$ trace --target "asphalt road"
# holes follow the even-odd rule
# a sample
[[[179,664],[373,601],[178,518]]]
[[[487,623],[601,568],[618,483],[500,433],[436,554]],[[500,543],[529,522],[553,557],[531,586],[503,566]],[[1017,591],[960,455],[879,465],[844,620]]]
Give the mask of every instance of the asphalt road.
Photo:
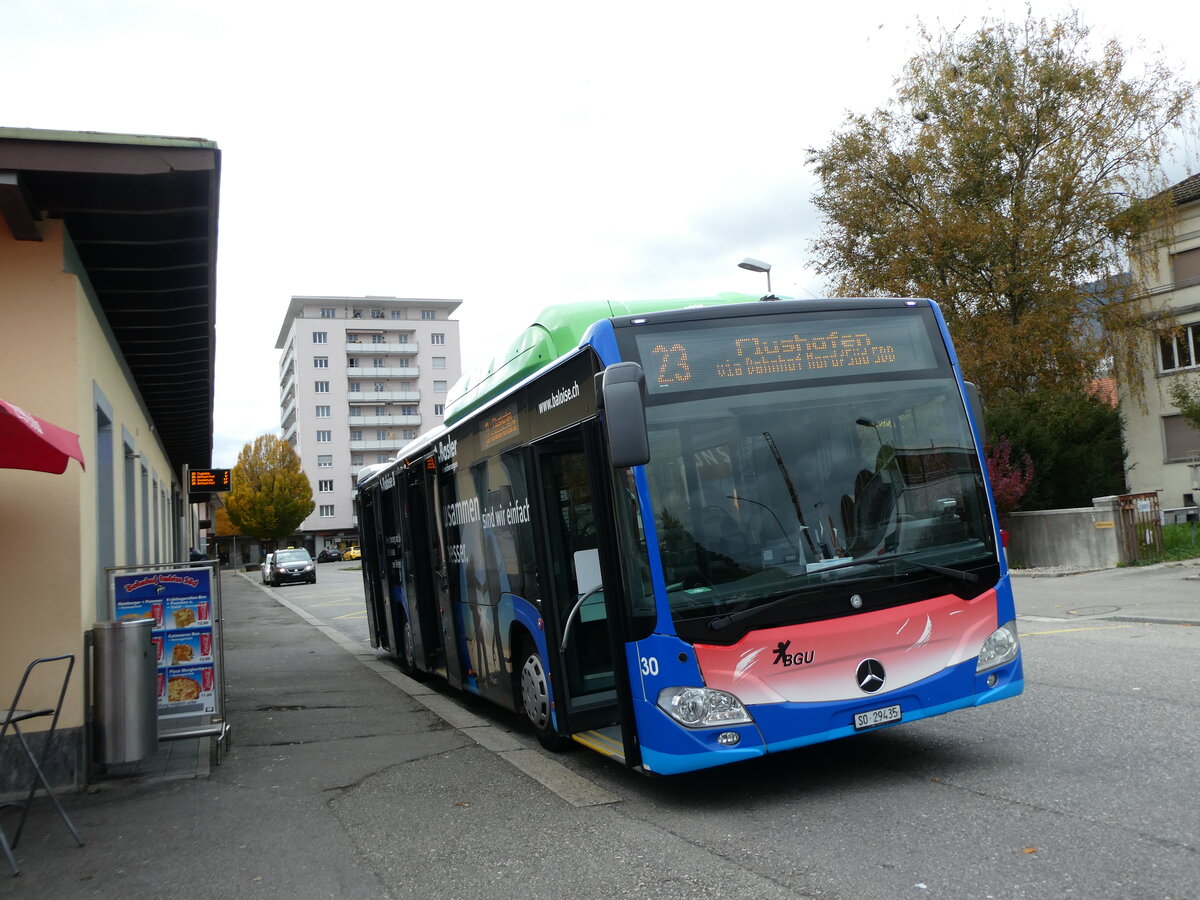
[[[645,854],[649,865],[665,852],[695,854],[698,870],[710,878],[723,867],[757,875],[771,896],[861,898],[920,896],[1003,898],[1089,897],[1183,898],[1200,896],[1200,766],[1196,722],[1200,715],[1200,628],[1126,621],[1097,615],[1105,597],[1135,598],[1157,588],[1161,574],[1097,573],[1071,585],[1071,579],[1022,580],[1017,605],[1038,611],[1021,619],[1027,692],[1014,700],[884,730],[747,764],[672,778],[647,779],[581,749],[551,759],[619,800],[591,810],[597,834],[637,835],[613,852]],[[321,564],[318,583],[273,589],[274,593],[353,640],[366,641],[361,575],[354,563]],[[608,850],[583,837],[557,844],[555,864],[586,869]],[[512,714],[448,692],[454,703],[512,732]],[[679,885],[679,895],[709,896],[704,884]],[[530,736],[517,729],[513,737],[541,753]],[[548,802],[541,792],[529,798],[530,811]],[[397,690],[381,679],[380,690]]]

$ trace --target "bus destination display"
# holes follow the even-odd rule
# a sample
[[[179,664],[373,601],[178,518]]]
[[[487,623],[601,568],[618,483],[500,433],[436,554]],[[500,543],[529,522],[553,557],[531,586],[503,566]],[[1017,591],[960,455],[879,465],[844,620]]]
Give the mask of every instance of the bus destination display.
[[[646,332],[637,334],[637,345],[645,366],[649,394],[711,388],[740,383],[761,383],[909,371],[936,368],[937,361],[921,316],[889,316],[786,318],[757,317],[733,324],[693,331],[676,330],[669,334]]]

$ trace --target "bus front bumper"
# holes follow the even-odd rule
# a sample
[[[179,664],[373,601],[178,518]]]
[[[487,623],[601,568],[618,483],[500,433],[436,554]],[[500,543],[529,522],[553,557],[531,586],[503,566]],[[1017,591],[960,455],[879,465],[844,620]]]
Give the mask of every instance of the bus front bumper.
[[[1017,696],[1024,690],[1021,654],[1011,662],[978,674],[974,658],[915,683],[888,692],[851,701],[803,703],[786,702],[746,706],[755,722],[721,728],[689,729],[682,727],[651,703],[638,703],[638,719],[643,767],[654,774],[680,774],[860,734]],[[899,717],[871,727],[854,727],[856,714],[887,710],[899,706]]]

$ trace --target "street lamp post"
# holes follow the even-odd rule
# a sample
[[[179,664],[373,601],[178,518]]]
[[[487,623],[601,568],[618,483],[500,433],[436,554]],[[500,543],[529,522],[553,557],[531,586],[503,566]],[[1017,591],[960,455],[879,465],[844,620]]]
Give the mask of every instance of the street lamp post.
[[[767,277],[767,295],[772,294],[770,276],[771,264],[751,258],[745,258],[738,266],[751,271],[765,273]]]

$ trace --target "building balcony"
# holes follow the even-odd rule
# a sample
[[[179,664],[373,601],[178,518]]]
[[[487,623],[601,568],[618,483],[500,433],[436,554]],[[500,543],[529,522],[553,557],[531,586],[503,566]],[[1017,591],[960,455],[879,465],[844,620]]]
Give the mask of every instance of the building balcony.
[[[351,355],[376,355],[383,354],[416,355],[419,349],[419,344],[415,342],[403,343],[375,343],[367,341],[346,341],[346,352]]]
[[[376,367],[368,365],[348,365],[346,369],[346,375],[348,379],[359,380],[377,380],[381,378],[399,378],[413,380],[419,377],[420,371],[418,366],[402,367]]]
[[[419,427],[421,423],[421,415],[395,415],[375,416],[352,416],[348,419],[351,428],[383,426],[414,426]]]
[[[350,441],[350,451],[389,451],[392,456],[394,452],[409,441],[398,436],[393,439],[384,441],[372,440]]]
[[[421,396],[419,392],[372,392],[360,391],[358,392],[347,392],[348,401],[352,404],[359,405],[395,402],[416,403],[420,401]]]

